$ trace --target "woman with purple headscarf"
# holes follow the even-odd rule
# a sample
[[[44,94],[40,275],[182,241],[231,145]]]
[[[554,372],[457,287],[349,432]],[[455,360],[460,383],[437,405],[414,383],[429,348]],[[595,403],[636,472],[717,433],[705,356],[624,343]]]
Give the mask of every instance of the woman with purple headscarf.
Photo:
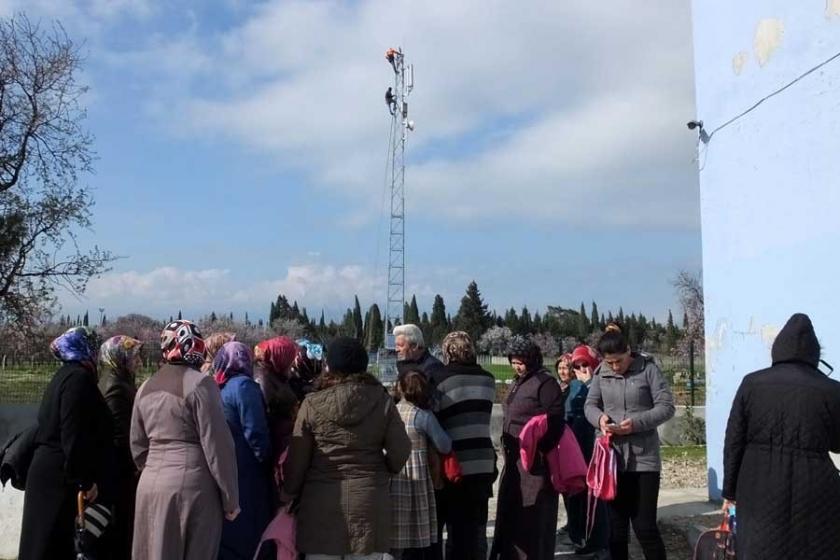
[[[224,522],[219,559],[253,559],[263,531],[272,518],[272,506],[273,488],[271,480],[271,450],[269,430],[261,389],[253,379],[253,361],[249,348],[241,342],[232,341],[224,344],[213,360],[213,372],[215,381],[220,387],[225,417],[232,434],[236,451],[241,513],[236,520]]]
[[[110,506],[113,496],[106,485],[113,456],[111,419],[107,406],[97,387],[96,344],[95,335],[85,327],[77,327],[69,330],[52,342],[51,351],[62,363],[44,392],[39,411],[34,454],[27,474],[19,555],[20,560],[71,558],[74,553],[74,527],[77,492],[82,491],[89,503],[96,501]]]

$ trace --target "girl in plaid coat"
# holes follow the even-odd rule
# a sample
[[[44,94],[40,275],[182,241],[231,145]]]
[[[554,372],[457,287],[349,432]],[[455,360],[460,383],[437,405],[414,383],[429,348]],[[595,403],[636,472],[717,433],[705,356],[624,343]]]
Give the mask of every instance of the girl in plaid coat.
[[[397,560],[426,560],[432,558],[432,545],[437,542],[437,520],[434,487],[429,467],[429,443],[442,455],[451,452],[451,440],[432,413],[428,410],[430,403],[430,390],[428,382],[421,372],[411,371],[400,377],[398,386],[401,397],[397,407],[412,445],[412,449],[404,468],[392,478],[390,490],[392,499],[393,514],[391,555]]]

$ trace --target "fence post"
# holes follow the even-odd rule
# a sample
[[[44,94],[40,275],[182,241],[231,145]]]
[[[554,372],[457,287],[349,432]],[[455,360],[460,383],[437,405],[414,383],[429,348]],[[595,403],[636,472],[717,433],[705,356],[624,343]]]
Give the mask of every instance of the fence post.
[[[689,344],[689,372],[690,394],[690,403],[692,410],[695,405],[695,370],[694,357],[695,351],[694,340],[692,339]]]

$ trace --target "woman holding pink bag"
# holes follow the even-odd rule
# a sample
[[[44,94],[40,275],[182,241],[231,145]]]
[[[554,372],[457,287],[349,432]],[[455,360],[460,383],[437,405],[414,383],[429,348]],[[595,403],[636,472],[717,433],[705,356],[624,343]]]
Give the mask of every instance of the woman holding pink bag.
[[[657,427],[672,417],[675,411],[672,394],[664,377],[652,358],[632,351],[625,335],[617,325],[609,324],[597,347],[604,360],[595,371],[585,404],[585,414],[589,422],[603,433],[610,434],[617,457],[618,482],[616,498],[608,504],[610,527],[610,552],[612,560],[628,560],[629,527],[631,523],[647,560],[666,560],[665,548],[657,526],[657,507],[661,468],[660,445]]]

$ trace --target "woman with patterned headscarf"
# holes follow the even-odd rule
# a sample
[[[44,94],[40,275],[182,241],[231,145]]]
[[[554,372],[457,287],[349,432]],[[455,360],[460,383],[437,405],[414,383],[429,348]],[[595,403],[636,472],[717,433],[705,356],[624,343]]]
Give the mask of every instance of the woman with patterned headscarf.
[[[523,470],[520,459],[520,431],[533,418],[543,414],[548,416],[548,429],[538,443],[538,457],[556,446],[565,428],[563,395],[555,378],[544,369],[541,349],[531,340],[517,335],[511,342],[508,359],[515,373],[515,379],[503,405],[503,423],[502,444],[505,462],[499,486],[497,515],[493,546],[490,557],[494,560],[545,560],[554,558],[556,528],[558,509],[558,495],[554,490],[543,462],[538,459],[530,472]]]
[[[77,493],[82,490],[89,502],[97,501],[110,505],[112,496],[107,484],[113,453],[111,419],[105,402],[97,387],[96,348],[95,334],[84,327],[75,327],[52,341],[50,349],[62,363],[45,390],[39,410],[34,454],[27,474],[19,557],[23,560],[70,558],[74,556],[74,526]]]
[[[253,559],[264,529],[272,518],[272,487],[269,474],[269,466],[272,458],[269,432],[262,395],[259,387],[253,379],[253,365],[250,349],[241,342],[232,341],[223,345],[216,355],[213,362],[214,379],[220,388],[225,417],[233,437],[236,453],[241,513],[236,520],[225,522],[218,559]]]
[[[141,473],[136,496],[133,549],[133,558],[201,560],[216,558],[221,538],[223,517],[233,521],[239,513],[239,501],[234,443],[224,415],[219,389],[213,379],[197,370],[204,361],[205,345],[198,328],[191,321],[179,320],[168,324],[161,334],[162,367],[138,390],[132,417],[130,444],[134,460]]]
[[[135,383],[136,373],[142,363],[140,355],[143,342],[128,336],[119,335],[107,339],[100,348],[99,355],[100,375],[99,388],[111,413],[113,424],[113,438],[116,454],[113,472],[115,492],[114,509],[114,523],[104,537],[111,543],[116,557],[129,558],[131,554],[135,496],[137,483],[137,470],[131,455],[130,438],[131,416],[137,390]]]
[[[267,419],[271,438],[273,455],[272,460],[275,488],[279,497],[279,490],[282,485],[282,467],[281,460],[283,453],[288,447],[290,441],[299,400],[290,383],[291,369],[298,355],[298,346],[294,340],[284,335],[263,341],[256,345],[254,351],[256,364],[255,377],[262,391],[267,411]]]

